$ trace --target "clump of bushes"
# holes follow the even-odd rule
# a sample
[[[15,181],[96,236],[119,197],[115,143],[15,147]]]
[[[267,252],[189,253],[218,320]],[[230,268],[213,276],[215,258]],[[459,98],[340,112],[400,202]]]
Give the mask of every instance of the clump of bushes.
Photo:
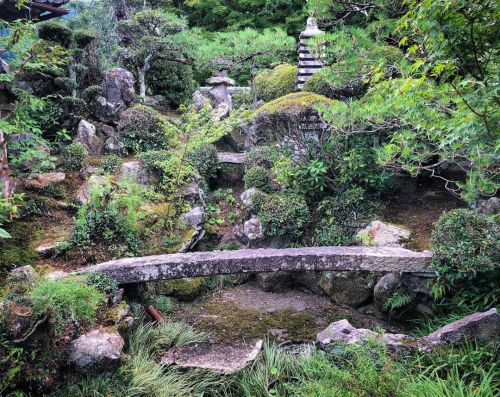
[[[439,274],[449,280],[466,279],[476,278],[477,273],[498,270],[500,262],[500,223],[485,216],[468,209],[456,209],[443,214],[437,222],[431,238],[431,245],[434,253],[433,262],[434,267]]]
[[[133,153],[137,153],[150,150],[159,150],[168,148],[171,140],[172,134],[171,126],[165,117],[153,108],[143,105],[136,105],[124,111],[118,125],[118,131],[127,151]]]
[[[201,176],[207,181],[208,181],[216,176],[219,163],[218,160],[218,152],[216,147],[212,144],[206,144],[200,146],[186,156]]]
[[[71,144],[67,146],[62,150],[60,159],[63,169],[67,171],[79,171],[83,170],[86,153],[85,149],[82,145],[77,143],[78,144]]]
[[[297,238],[302,236],[309,220],[309,210],[304,198],[298,194],[286,193],[277,193],[268,195],[264,198],[260,197],[257,201],[257,212],[265,233],[268,236],[275,236]]]
[[[245,188],[248,189],[252,188],[256,188],[264,192],[268,193],[272,191],[272,187],[270,175],[268,170],[260,166],[253,166],[245,173],[244,178]]]
[[[274,69],[266,69],[255,77],[255,86],[258,98],[267,102],[293,92],[295,91],[295,84],[297,73],[297,66],[288,64],[277,65]]]

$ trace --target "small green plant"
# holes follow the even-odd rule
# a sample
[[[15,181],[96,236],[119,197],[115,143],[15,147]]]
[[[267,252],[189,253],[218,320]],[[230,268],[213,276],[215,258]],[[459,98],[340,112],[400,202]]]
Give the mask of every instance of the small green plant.
[[[384,309],[389,310],[398,309],[403,307],[407,305],[411,301],[411,297],[409,295],[406,291],[396,291],[393,295],[388,298],[384,304]]]
[[[91,273],[86,276],[86,283],[94,287],[99,291],[105,294],[109,294],[112,293],[118,289],[118,284],[116,280],[110,277],[103,274],[95,273]]]
[[[63,279],[54,281],[43,281],[34,288],[31,294],[35,315],[39,317],[49,313],[55,321],[54,330],[56,333],[61,331],[67,322],[79,322],[84,321],[90,325],[94,324],[98,307],[104,302],[105,296],[94,287],[89,285],[75,277],[68,277]]]
[[[165,296],[156,296],[153,301],[154,306],[161,314],[165,316],[169,315],[172,312],[173,308],[172,298]]]
[[[244,176],[245,188],[248,189],[252,188],[256,188],[264,192],[268,193],[272,191],[271,179],[269,173],[269,171],[264,168],[260,166],[253,166],[246,172]]]
[[[80,144],[70,144],[63,149],[61,153],[61,164],[64,170],[69,171],[79,171],[83,170],[86,153],[85,148]]]

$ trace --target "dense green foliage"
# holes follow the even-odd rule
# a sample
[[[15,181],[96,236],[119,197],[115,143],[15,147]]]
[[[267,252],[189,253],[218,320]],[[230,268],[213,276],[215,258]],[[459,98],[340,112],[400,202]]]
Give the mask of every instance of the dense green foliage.
[[[431,241],[434,254],[435,267],[439,274],[450,279],[475,278],[477,274],[494,270],[498,270],[500,262],[500,243],[498,237],[500,233],[500,224],[484,215],[478,214],[470,210],[458,209],[443,214],[435,226]]]
[[[256,93],[258,99],[267,102],[291,93],[295,91],[295,82],[297,75],[297,67],[289,64],[284,64],[276,66],[272,69],[265,70],[258,74],[255,79]]]
[[[63,169],[67,171],[79,171],[83,170],[86,153],[85,149],[82,145],[77,143],[66,146],[61,153],[60,159]]]
[[[256,188],[266,193],[270,193],[272,189],[270,176],[269,175],[269,171],[264,168],[260,166],[254,166],[247,170],[244,176],[245,188],[248,189],[252,188]]]
[[[303,233],[309,221],[309,210],[303,197],[299,195],[286,193],[275,193],[265,197],[264,201],[260,206],[257,211],[266,235],[296,238],[300,237]]]

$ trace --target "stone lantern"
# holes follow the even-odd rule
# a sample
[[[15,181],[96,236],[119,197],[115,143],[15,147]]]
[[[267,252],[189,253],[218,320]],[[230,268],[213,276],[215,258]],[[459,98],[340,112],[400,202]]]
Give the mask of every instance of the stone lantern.
[[[296,81],[296,90],[298,91],[302,90],[304,84],[312,75],[322,69],[324,65],[321,59],[321,54],[315,54],[311,53],[307,41],[319,35],[324,34],[324,32],[319,29],[315,18],[309,17],[307,21],[306,29],[300,35],[299,39],[298,58],[299,58],[298,65],[298,73]]]
[[[208,95],[212,103],[214,109],[218,107],[223,103],[223,104],[227,105],[230,110],[232,109],[232,101],[228,91],[228,87],[235,85],[235,81],[227,77],[227,73],[223,72],[216,72],[215,75],[206,80],[206,84],[212,88],[208,91]]]

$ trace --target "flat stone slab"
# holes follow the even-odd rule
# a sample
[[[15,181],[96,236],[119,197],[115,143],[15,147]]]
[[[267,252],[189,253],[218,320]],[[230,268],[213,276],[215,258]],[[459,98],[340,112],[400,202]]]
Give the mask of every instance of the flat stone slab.
[[[151,281],[216,275],[252,273],[283,271],[363,271],[397,273],[434,273],[428,266],[433,253],[427,252],[416,252],[402,248],[386,247],[308,247],[306,248],[267,249],[247,249],[232,251],[195,252],[120,259],[107,262],[85,268],[80,273],[94,272],[104,274],[115,279],[121,284],[145,282]]]
[[[221,163],[240,164],[244,164],[246,160],[246,153],[241,153],[223,152],[219,152],[218,155],[218,161]]]
[[[212,343],[197,343],[181,347],[171,349],[165,354],[161,360],[161,364],[168,366],[175,365],[185,368],[194,368],[207,369],[217,373],[228,375],[238,372],[254,360],[262,349],[263,341],[259,340],[249,343],[220,344]]]

